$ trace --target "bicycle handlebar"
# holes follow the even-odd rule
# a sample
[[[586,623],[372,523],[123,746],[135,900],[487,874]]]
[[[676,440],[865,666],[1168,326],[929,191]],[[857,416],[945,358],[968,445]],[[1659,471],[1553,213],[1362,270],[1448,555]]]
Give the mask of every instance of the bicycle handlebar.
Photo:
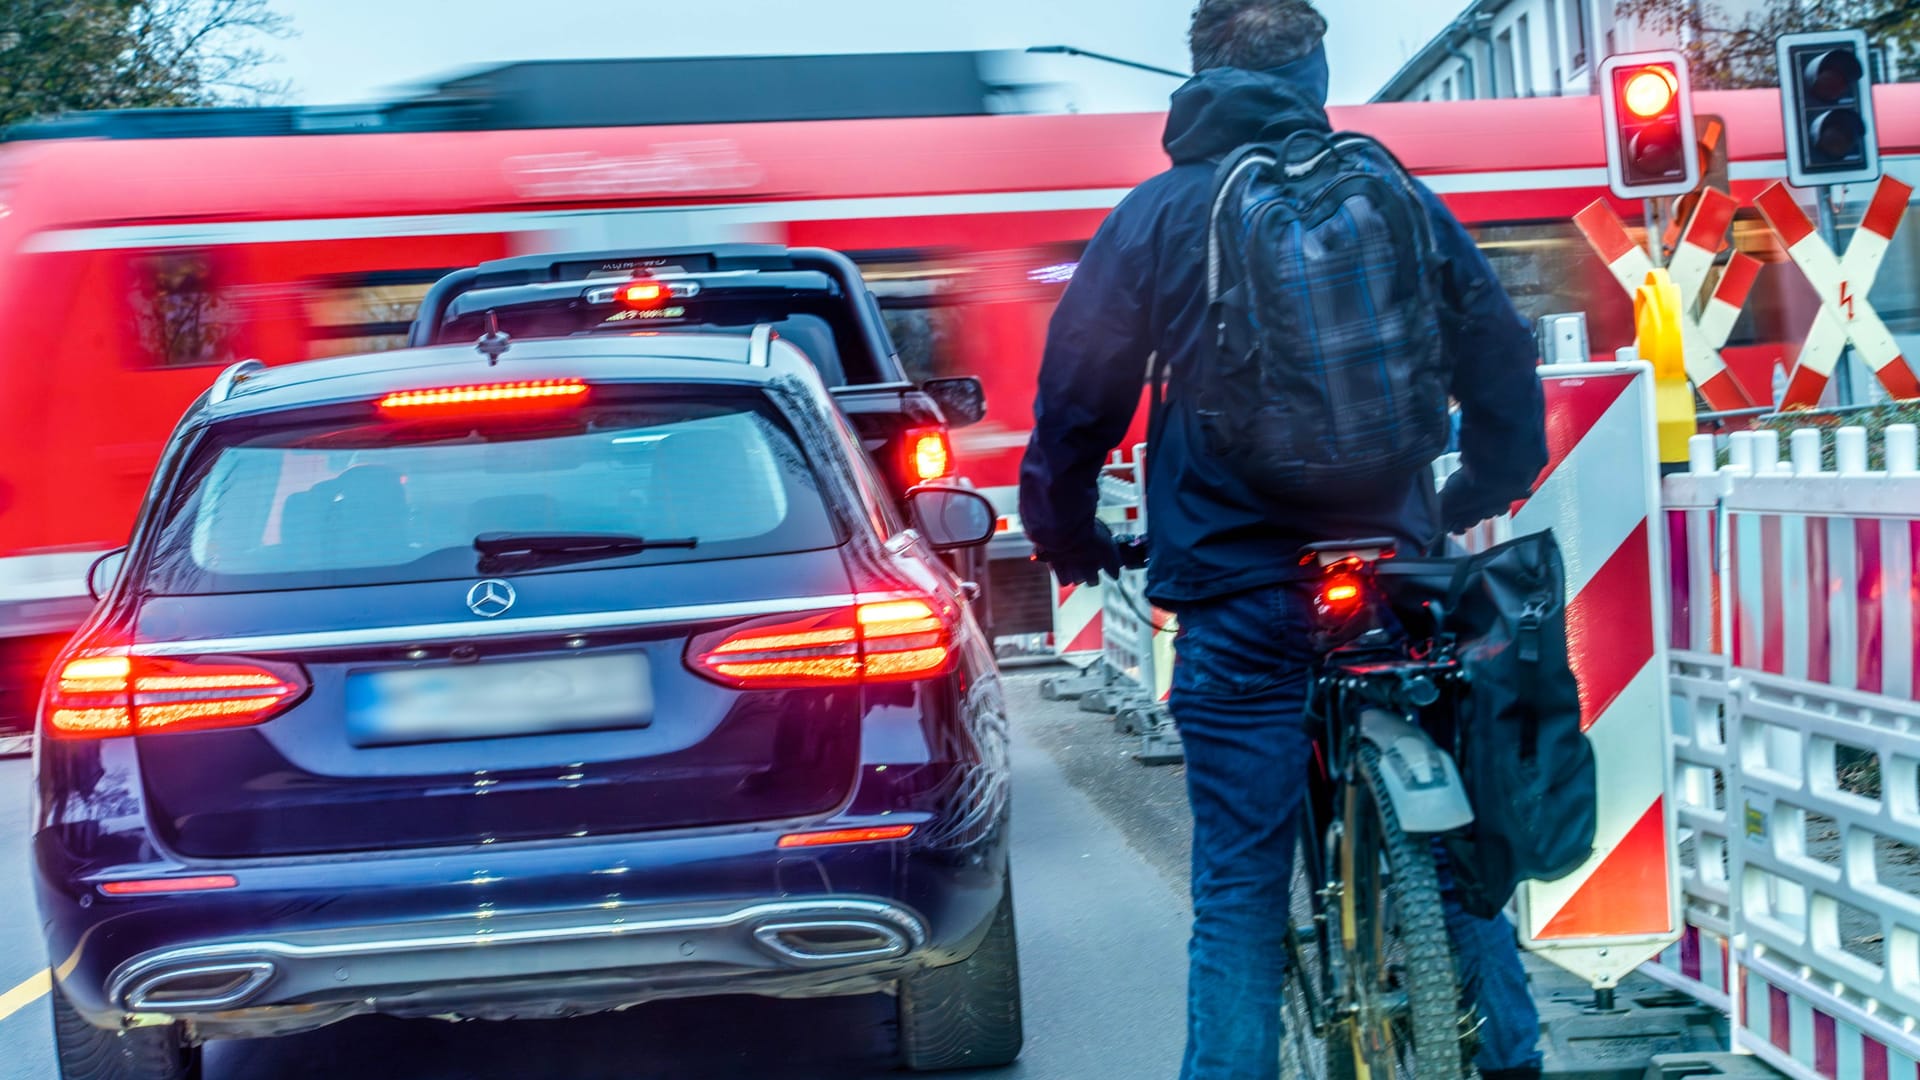
[[[1132,535],[1123,534],[1114,537],[1122,568],[1137,570],[1146,568],[1149,554],[1149,538],[1146,534]]]

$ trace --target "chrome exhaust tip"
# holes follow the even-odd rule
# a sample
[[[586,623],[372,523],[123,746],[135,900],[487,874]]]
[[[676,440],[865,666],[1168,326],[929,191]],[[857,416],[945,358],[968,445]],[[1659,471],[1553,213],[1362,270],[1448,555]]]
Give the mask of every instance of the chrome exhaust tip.
[[[861,918],[802,918],[770,921],[755,927],[752,937],[769,954],[790,964],[809,967],[839,965],[896,958],[907,955],[913,943],[902,929],[883,922]]]
[[[141,977],[126,988],[122,996],[123,1003],[129,1010],[162,1012],[219,1011],[239,1007],[265,986],[275,973],[277,967],[270,961],[259,960],[199,964],[162,970]]]

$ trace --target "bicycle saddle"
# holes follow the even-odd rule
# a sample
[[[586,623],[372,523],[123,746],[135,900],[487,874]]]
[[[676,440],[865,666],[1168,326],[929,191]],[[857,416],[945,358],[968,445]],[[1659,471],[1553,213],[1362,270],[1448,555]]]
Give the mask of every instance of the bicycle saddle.
[[[1301,565],[1317,562],[1322,567],[1329,566],[1355,557],[1366,564],[1394,557],[1397,542],[1391,538],[1368,538],[1321,542],[1307,545],[1300,549],[1299,560]]]

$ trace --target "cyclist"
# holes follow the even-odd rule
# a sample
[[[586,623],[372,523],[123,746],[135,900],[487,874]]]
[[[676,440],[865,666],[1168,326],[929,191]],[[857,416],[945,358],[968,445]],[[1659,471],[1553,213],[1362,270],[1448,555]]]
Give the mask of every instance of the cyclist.
[[[1180,618],[1171,708],[1184,742],[1194,830],[1186,1080],[1271,1080],[1277,1073],[1289,873],[1311,745],[1303,714],[1311,657],[1308,636],[1313,584],[1295,556],[1309,542],[1391,535],[1406,551],[1430,550],[1441,536],[1491,516],[1525,493],[1546,463],[1542,394],[1531,335],[1465,230],[1424,186],[1407,195],[1430,223],[1436,285],[1456,317],[1439,324],[1451,395],[1459,403],[1463,467],[1436,498],[1429,468],[1414,466],[1377,496],[1335,512],[1277,504],[1254,493],[1240,468],[1208,448],[1200,410],[1183,378],[1217,343],[1209,317],[1208,228],[1217,164],[1243,143],[1275,141],[1294,131],[1328,132],[1325,21],[1306,0],[1199,0],[1189,33],[1196,75],[1174,94],[1163,144],[1174,165],[1123,199],[1093,238],[1051,322],[1021,485],[1020,510],[1038,556],[1066,582],[1092,583],[1121,565],[1113,539],[1095,516],[1099,468],[1130,426],[1151,360],[1168,374],[1166,406],[1153,426],[1147,489],[1152,534],[1148,595]],[[1492,1080],[1538,1077],[1537,1018],[1508,921],[1475,919],[1448,897],[1448,915],[1464,986],[1484,1020],[1476,1065]],[[1311,308],[1342,299],[1316,293]],[[1296,320],[1312,326],[1317,309]]]

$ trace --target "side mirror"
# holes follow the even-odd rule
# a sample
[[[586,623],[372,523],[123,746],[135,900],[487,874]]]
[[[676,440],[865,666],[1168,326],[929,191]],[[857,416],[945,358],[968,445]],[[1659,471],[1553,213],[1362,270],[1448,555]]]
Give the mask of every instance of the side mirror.
[[[949,550],[977,546],[991,539],[996,531],[997,514],[991,502],[975,491],[956,487],[922,485],[908,491],[907,501],[917,527],[935,550]]]
[[[117,580],[127,555],[127,549],[123,547],[101,556],[92,563],[89,570],[87,583],[90,596],[96,601],[101,599],[110,591]]]
[[[979,423],[987,415],[987,403],[983,383],[974,375],[933,379],[922,384],[921,389],[939,405],[950,429]]]

